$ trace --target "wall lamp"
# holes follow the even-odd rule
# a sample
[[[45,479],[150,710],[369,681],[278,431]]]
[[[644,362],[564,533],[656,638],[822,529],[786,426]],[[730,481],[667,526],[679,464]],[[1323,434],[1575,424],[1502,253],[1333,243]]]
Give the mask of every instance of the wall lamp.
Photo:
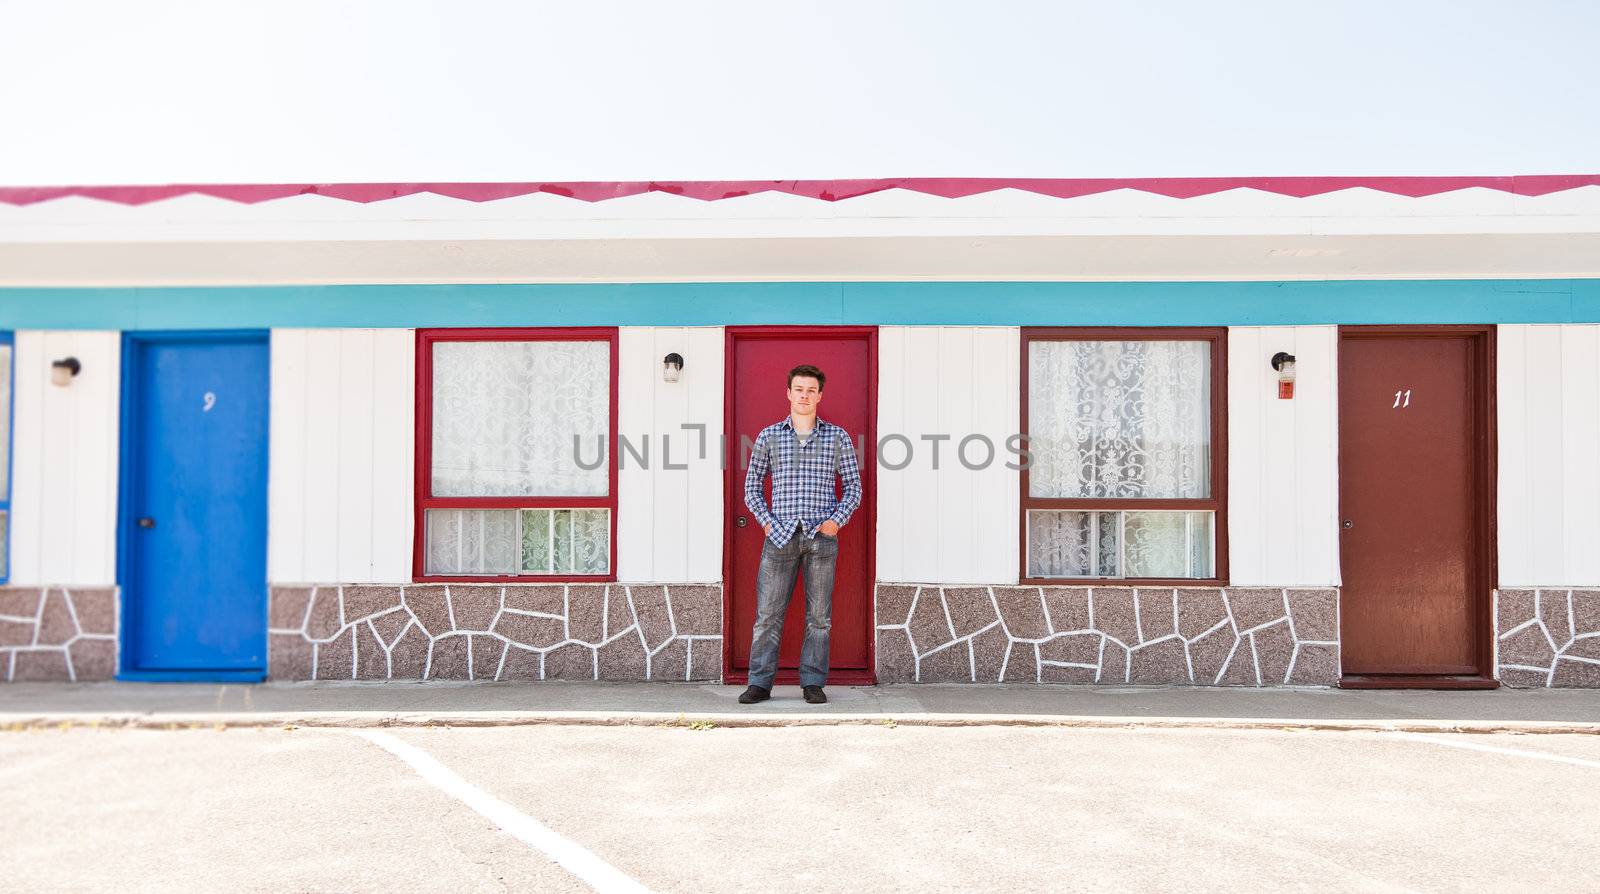
[[[1270,364],[1278,374],[1278,399],[1292,399],[1294,395],[1294,384],[1296,376],[1296,359],[1294,355],[1280,351],[1271,357]]]
[[[678,383],[684,364],[684,358],[678,353],[674,352],[666,355],[663,359],[663,381],[669,383]]]
[[[52,361],[51,366],[51,383],[56,386],[65,387],[71,384],[72,379],[81,372],[81,362],[75,357],[68,357]]]

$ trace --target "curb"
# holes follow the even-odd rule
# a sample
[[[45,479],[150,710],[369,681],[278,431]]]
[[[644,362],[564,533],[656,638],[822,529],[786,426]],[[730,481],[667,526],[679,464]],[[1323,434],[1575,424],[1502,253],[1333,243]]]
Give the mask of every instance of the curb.
[[[1064,715],[938,714],[898,714],[894,713],[806,715],[694,712],[506,712],[384,712],[120,713],[114,712],[0,713],[0,731],[99,729],[189,730],[297,728],[356,729],[385,728],[465,728],[555,726],[687,728],[776,728],[850,726],[923,727],[1003,727],[1081,729],[1176,729],[1505,734],[1571,734],[1600,735],[1600,723],[1553,721],[1486,721],[1390,719],[1342,720],[1295,718],[1164,717]]]

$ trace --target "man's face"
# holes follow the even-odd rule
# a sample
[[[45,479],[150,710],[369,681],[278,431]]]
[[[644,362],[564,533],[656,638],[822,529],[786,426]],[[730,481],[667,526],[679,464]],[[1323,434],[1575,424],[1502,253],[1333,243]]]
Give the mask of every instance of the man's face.
[[[815,378],[804,376],[797,376],[792,379],[787,391],[787,396],[790,403],[792,415],[801,416],[815,415],[822,396],[820,385]]]

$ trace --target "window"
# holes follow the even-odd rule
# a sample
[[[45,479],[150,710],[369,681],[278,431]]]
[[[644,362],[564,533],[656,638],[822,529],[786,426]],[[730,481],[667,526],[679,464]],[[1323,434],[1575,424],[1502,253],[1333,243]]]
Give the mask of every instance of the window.
[[[0,332],[0,585],[9,580],[10,487],[12,432],[12,406],[14,362],[14,337],[12,332]]]
[[[1225,329],[1023,329],[1023,354],[1026,367],[1021,418],[1032,461],[1022,474],[1023,580],[1042,583],[1070,579],[1124,579],[1143,583],[1224,582],[1226,578],[1224,374]]]
[[[616,485],[615,446],[616,329],[419,330],[417,372],[419,402],[417,495],[418,511],[414,571],[418,580],[614,580]]]

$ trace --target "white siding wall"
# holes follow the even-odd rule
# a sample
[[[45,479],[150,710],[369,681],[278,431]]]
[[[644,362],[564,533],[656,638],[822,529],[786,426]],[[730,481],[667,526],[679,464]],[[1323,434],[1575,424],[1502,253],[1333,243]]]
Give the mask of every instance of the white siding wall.
[[[682,582],[712,582],[722,580],[724,483],[720,457],[724,422],[725,331],[720,327],[686,328],[623,327],[619,332],[619,431],[642,453],[645,435],[649,437],[649,469],[642,468],[620,448],[618,542],[618,579],[623,581]],[[662,381],[662,358],[673,351],[685,357],[685,367],[677,384]],[[665,469],[662,437],[670,435],[671,463],[689,465],[687,470]],[[683,424],[705,424],[705,455],[701,458],[699,433],[678,428]]]
[[[1229,552],[1231,584],[1239,586],[1326,586],[1339,584],[1337,508],[1337,326],[1239,327],[1229,329],[1228,353],[1229,495]],[[1280,350],[1297,356],[1297,381],[1293,400],[1277,399],[1277,375],[1268,362]]]
[[[119,332],[78,331],[64,332],[18,331],[15,337],[15,375],[13,492],[11,526],[11,585],[105,586],[115,584],[115,538],[118,472],[121,341]],[[82,371],[67,388],[49,384],[51,361],[71,356],[80,359]]]
[[[1498,474],[1499,579],[1502,587],[1600,585],[1600,325],[1501,325],[1497,332]]]
[[[1018,431],[1020,415],[1020,330],[1009,327],[882,327],[879,336],[878,438],[899,434],[913,442],[913,462],[897,472],[883,466],[883,458],[896,465],[904,460],[904,444],[889,443],[878,466],[877,575],[879,580],[936,583],[1004,583],[1018,580],[1019,472],[1004,466],[1016,457],[1006,452],[1006,439]],[[955,455],[960,441],[969,434],[985,434],[995,446],[995,459],[985,470],[967,470]],[[939,469],[932,469],[932,445],[920,439],[923,434],[949,434],[952,439],[939,443]],[[973,463],[982,463],[986,451],[975,441],[966,454]]]
[[[414,429],[414,331],[401,329],[281,329],[272,331],[272,395],[269,494],[269,579],[275,583],[394,583],[411,580]]]

